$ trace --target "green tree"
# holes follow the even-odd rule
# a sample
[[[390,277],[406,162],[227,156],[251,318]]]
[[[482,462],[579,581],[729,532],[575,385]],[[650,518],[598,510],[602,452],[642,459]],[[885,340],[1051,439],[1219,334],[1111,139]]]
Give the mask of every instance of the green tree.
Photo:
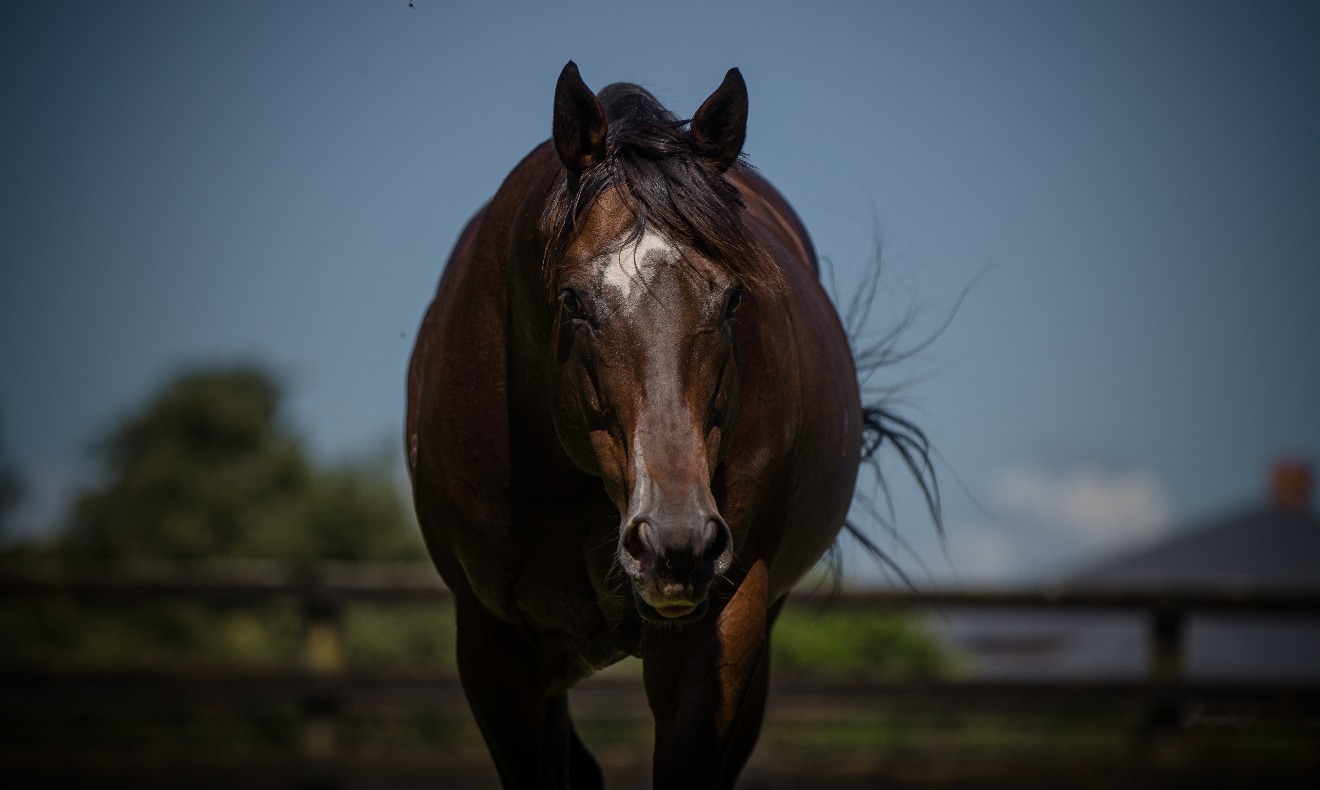
[[[322,468],[310,462],[302,440],[289,425],[280,407],[284,394],[275,376],[259,365],[241,364],[228,367],[188,370],[168,381],[154,397],[111,429],[95,448],[104,466],[103,484],[81,495],[60,541],[59,554],[98,560],[250,558],[370,560],[417,559],[424,556],[418,534],[384,460],[359,460]]]

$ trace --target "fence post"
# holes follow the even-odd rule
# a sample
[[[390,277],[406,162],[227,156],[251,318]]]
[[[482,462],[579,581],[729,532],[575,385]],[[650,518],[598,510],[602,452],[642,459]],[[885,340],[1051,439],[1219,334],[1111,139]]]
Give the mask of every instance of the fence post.
[[[303,666],[309,678],[308,690],[303,700],[303,728],[302,749],[304,756],[320,762],[334,757],[338,744],[338,720],[341,703],[332,678],[342,670],[343,662],[342,632],[339,602],[328,594],[315,588],[304,600]]]
[[[1152,697],[1145,724],[1141,732],[1139,750],[1148,764],[1158,768],[1176,767],[1182,760],[1182,746],[1180,714],[1181,700],[1179,696],[1184,667],[1184,637],[1186,614],[1184,610],[1165,604],[1156,604],[1150,614],[1150,627],[1147,663],[1147,680],[1151,688]]]
[[[1163,684],[1172,684],[1181,681],[1183,666],[1183,628],[1185,617],[1184,612],[1168,606],[1156,606],[1152,614],[1147,676],[1149,680]]]

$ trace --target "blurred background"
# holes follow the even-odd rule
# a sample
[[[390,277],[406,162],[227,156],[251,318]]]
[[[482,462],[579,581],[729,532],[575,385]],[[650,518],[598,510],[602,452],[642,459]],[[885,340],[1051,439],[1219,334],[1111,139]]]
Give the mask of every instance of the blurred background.
[[[937,452],[944,530],[936,529],[899,458],[882,462],[889,495],[865,478],[857,513],[900,570],[878,566],[843,542],[843,593],[827,606],[830,580],[815,574],[777,634],[774,707],[746,786],[809,786],[830,770],[836,783],[943,785],[1188,782],[1200,773],[1309,783],[1319,768],[1320,538],[1312,490],[1320,443],[1320,221],[1320,11],[1311,3],[668,3],[663,6],[378,0],[374,2],[5,4],[0,10],[0,181],[0,723],[0,768],[32,787],[77,778],[360,786],[489,786],[493,779],[453,678],[448,608],[412,522],[400,445],[404,371],[416,328],[457,232],[525,153],[548,136],[554,78],[571,58],[594,89],[620,79],[640,83],[685,117],[738,65],[752,93],[747,155],[799,211],[827,265],[829,288],[843,307],[880,265],[877,297],[855,328],[859,347],[898,334],[895,349],[919,352],[875,373],[867,387],[925,430]],[[645,786],[650,727],[628,663],[574,699],[613,780]]]

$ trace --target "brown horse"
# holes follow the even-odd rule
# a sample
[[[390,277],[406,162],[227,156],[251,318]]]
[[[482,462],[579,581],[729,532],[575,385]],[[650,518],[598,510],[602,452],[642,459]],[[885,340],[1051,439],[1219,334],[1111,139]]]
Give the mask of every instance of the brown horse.
[[[576,682],[630,654],[642,658],[646,691],[655,719],[654,784],[660,788],[732,787],[758,738],[766,697],[770,630],[789,589],[826,553],[845,521],[863,449],[864,413],[848,337],[818,280],[816,255],[801,221],[772,186],[740,161],[747,119],[747,87],[735,68],[688,122],[680,121],[638,85],[613,84],[594,96],[570,61],[561,72],[554,95],[553,138],[530,152],[462,232],[421,326],[409,369],[406,442],[417,513],[434,563],[455,596],[459,671],[469,701],[506,787],[600,787],[602,774],[572,728],[566,692]]]

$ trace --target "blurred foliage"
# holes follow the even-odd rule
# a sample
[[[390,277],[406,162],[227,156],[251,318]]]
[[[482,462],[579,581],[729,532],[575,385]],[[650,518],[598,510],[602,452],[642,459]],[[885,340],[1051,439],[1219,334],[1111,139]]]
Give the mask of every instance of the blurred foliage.
[[[251,558],[369,560],[421,559],[425,551],[385,460],[346,462],[324,468],[311,462],[300,438],[284,421],[280,407],[283,394],[274,376],[258,366],[241,365],[228,368],[185,372],[166,384],[147,404],[112,428],[97,445],[106,483],[81,495],[54,552],[62,557],[99,560]]]
[[[294,600],[230,608],[216,608],[197,601],[155,602],[130,606],[69,601],[48,601],[0,606],[0,639],[6,646],[0,653],[0,669],[258,671],[298,667],[303,659],[303,614]],[[453,608],[430,604],[363,604],[347,604],[341,613],[343,659],[346,668],[417,672],[455,672]]]
[[[99,483],[80,494],[67,522],[48,543],[15,542],[0,548],[0,559],[12,562],[131,564],[138,561],[271,559],[292,562],[421,560],[426,556],[392,460],[383,454],[329,464],[317,463],[283,414],[284,393],[276,376],[257,364],[184,370],[106,431],[93,449],[102,467]],[[218,611],[198,602],[161,601],[129,606],[62,600],[6,603],[0,607],[0,665],[29,667],[254,669],[296,666],[301,657],[302,614],[292,602]],[[351,609],[350,650],[363,630],[371,656],[385,655],[386,630],[396,628],[394,662],[416,666],[444,651],[444,620],[406,612],[363,616]],[[0,458],[0,516],[18,482]]]
[[[787,607],[780,616],[771,643],[771,666],[778,671],[812,671],[833,674],[864,674],[889,678],[938,677],[950,675],[957,669],[952,657],[945,651],[909,616],[891,612],[823,609],[816,610]]]
[[[345,608],[343,613],[344,659],[348,667],[423,672],[457,672],[455,646],[455,623],[452,607],[422,604],[356,604]]]

